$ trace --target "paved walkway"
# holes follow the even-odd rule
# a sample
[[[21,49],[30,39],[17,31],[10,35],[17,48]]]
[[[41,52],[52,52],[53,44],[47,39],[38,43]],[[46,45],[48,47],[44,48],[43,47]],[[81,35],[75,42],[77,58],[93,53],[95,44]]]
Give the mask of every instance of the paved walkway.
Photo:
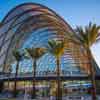
[[[0,100],[56,100],[56,98],[54,97],[49,97],[51,98],[47,97],[39,97],[36,99],[27,98],[23,98],[19,97],[21,98],[15,98],[17,99],[12,98],[6,99],[8,98],[0,98]],[[92,100],[90,96],[65,96],[67,97],[63,97],[62,100]],[[98,100],[100,100],[100,96],[98,96]]]

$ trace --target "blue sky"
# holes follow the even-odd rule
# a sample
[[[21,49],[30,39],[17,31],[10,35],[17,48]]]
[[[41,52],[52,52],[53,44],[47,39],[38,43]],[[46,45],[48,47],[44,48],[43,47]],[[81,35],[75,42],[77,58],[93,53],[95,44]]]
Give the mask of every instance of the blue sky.
[[[14,7],[17,5],[27,2],[33,2],[42,4],[46,6],[47,6],[55,11],[61,16],[62,16],[74,29],[76,25],[80,25],[83,26],[88,24],[90,20],[91,21],[93,21],[91,22],[98,24],[96,25],[100,25],[100,0],[0,0],[0,21],[2,21],[2,20],[7,13],[9,11]],[[92,49],[93,53],[95,58],[96,58],[96,60],[99,64],[100,66],[100,43],[97,44],[92,47]]]

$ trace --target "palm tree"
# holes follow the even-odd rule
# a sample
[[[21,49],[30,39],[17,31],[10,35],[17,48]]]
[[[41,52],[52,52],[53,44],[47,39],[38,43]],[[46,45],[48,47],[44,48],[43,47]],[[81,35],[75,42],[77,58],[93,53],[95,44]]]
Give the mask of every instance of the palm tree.
[[[36,70],[37,64],[37,60],[42,57],[45,53],[46,49],[44,48],[28,48],[26,49],[30,56],[33,60],[33,91],[32,98],[35,98],[36,96],[35,82]]]
[[[99,40],[100,36],[99,38],[100,34],[98,34],[100,29],[100,26],[97,26],[96,24],[88,23],[90,24],[83,29],[82,27],[77,27],[76,30],[77,34],[76,34],[78,38],[79,39],[81,44],[83,45],[86,50],[88,55],[88,59],[90,60],[90,69],[89,67],[91,75],[92,89],[92,100],[96,100],[96,91],[95,76],[95,72],[94,67],[92,61],[93,63],[93,59],[92,54],[90,48],[95,42]]]
[[[48,43],[48,47],[47,48],[49,53],[51,53],[54,57],[55,55],[56,61],[56,65],[57,65],[56,69],[57,73],[57,100],[61,100],[62,99],[61,95],[62,97],[62,93],[61,90],[62,92],[60,85],[61,87],[60,80],[60,59],[61,57],[64,53],[65,45],[65,41],[55,40],[49,40]]]
[[[17,62],[16,67],[15,77],[14,88],[14,97],[16,97],[17,93],[16,89],[17,83],[16,78],[18,74],[19,64],[22,59],[22,55],[18,50],[14,50],[13,52],[13,56],[14,56]]]

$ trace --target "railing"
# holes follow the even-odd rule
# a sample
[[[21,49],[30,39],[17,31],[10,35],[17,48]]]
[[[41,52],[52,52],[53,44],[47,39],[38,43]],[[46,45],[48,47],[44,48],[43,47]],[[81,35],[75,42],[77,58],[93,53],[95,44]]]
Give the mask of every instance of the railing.
[[[57,78],[57,76],[55,72],[54,73],[52,72],[48,73],[44,72],[45,73],[36,74],[36,79],[37,77],[40,78],[47,78],[49,77],[54,78],[52,77]],[[68,75],[68,73],[64,74],[66,73],[61,73],[61,75],[59,76],[67,78],[65,77],[74,77],[72,78],[77,77],[87,77],[87,75],[85,74],[78,74],[80,73],[73,74],[69,73]],[[8,74],[0,75],[0,80],[14,79],[15,77],[15,74],[13,72],[12,74]],[[26,73],[24,74],[17,74],[19,75],[15,78],[31,78],[33,77],[32,73]]]

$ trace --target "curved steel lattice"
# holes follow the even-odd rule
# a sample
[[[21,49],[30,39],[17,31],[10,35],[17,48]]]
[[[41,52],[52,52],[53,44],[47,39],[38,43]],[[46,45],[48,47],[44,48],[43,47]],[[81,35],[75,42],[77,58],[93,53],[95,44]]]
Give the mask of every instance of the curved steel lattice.
[[[48,44],[48,40],[53,39],[58,39],[62,40],[65,39],[66,41],[66,47],[65,54],[62,56],[61,61],[61,65],[62,73],[66,68],[66,73],[67,71],[70,75],[70,71],[72,70],[72,73],[80,73],[80,68],[83,69],[81,72],[85,70],[87,73],[88,71],[89,61],[86,56],[88,56],[87,55],[84,49],[81,45],[77,44],[75,44],[76,42],[79,43],[79,42],[75,36],[73,31],[71,27],[58,15],[55,12],[48,8],[44,6],[38,4],[30,3],[26,3],[28,4],[23,4],[19,6],[16,7],[8,13],[4,19],[3,19],[1,28],[0,29],[0,66],[3,67],[3,71],[6,71],[7,73],[8,67],[9,65],[10,67],[12,62],[13,64],[14,60],[12,53],[12,50],[16,48],[21,49],[28,47],[33,47],[31,46],[38,47],[42,47]],[[38,69],[40,69],[40,71],[54,70],[56,65],[55,64],[55,59],[52,55],[48,54],[47,54],[41,58],[38,62]],[[25,66],[29,66],[29,62],[28,64],[27,62]],[[23,65],[22,63],[20,66]]]

